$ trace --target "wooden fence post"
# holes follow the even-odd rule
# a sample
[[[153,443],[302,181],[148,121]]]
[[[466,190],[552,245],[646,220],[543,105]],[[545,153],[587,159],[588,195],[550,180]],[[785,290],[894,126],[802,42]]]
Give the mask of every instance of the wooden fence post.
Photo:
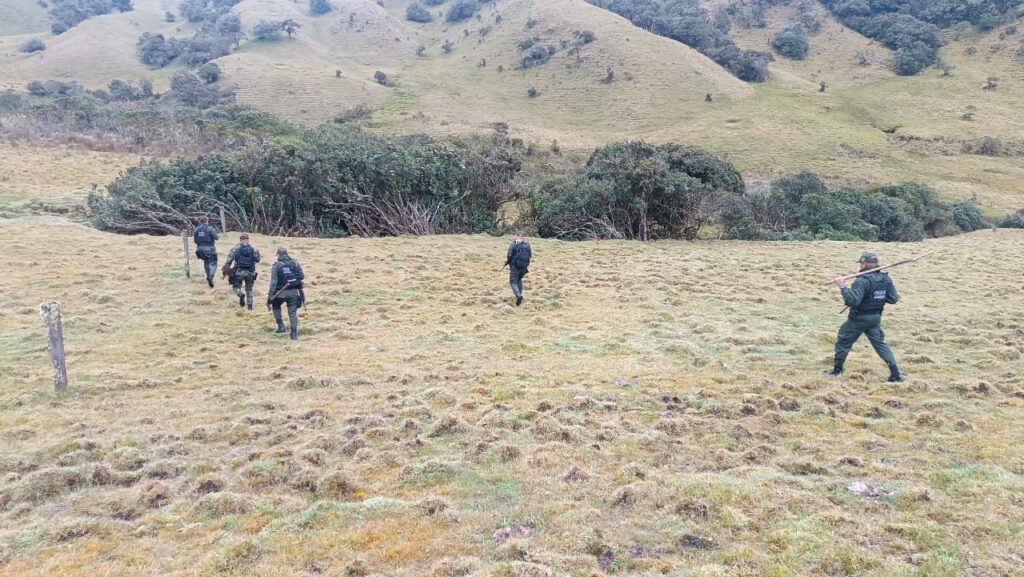
[[[182,234],[184,257],[184,262],[185,274],[186,278],[191,278],[190,273],[190,260],[189,247],[188,232],[183,229]]]
[[[219,206],[219,210],[221,226],[221,232],[222,234],[227,231],[226,226],[226,221],[225,210],[223,205]]]
[[[59,301],[40,304],[41,314],[47,326],[48,338],[48,348],[53,368],[53,376],[55,391],[59,393],[66,390],[68,381],[66,368],[60,305]]]

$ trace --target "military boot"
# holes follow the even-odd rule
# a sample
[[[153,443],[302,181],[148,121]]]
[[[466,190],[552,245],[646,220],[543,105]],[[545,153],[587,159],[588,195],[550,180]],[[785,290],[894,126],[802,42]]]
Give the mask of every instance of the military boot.
[[[282,334],[286,332],[286,329],[282,321],[279,320],[277,323],[277,327],[276,334]]]
[[[830,377],[838,377],[842,375],[844,371],[842,366],[835,366],[831,371],[827,371],[823,374]]]
[[[889,366],[891,374],[887,380],[887,382],[896,383],[905,381],[897,365],[893,364]]]
[[[290,339],[294,341],[299,339],[298,338],[297,333],[297,328],[293,327],[290,334]]]
[[[240,294],[239,295],[239,306],[244,308],[245,304],[245,300],[246,298],[244,293]]]

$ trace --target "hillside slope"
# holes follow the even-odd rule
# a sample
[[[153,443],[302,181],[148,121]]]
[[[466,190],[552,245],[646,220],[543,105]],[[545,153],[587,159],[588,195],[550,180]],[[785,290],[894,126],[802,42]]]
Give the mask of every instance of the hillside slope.
[[[258,21],[291,18],[303,25],[295,39],[243,43],[240,51],[217,61],[224,70],[223,87],[235,87],[240,101],[307,124],[318,124],[360,104],[375,110],[366,127],[382,131],[445,133],[479,132],[507,123],[510,134],[545,146],[556,139],[564,150],[583,151],[616,139],[637,138],[698,144],[730,158],[753,182],[803,170],[814,170],[835,186],[914,181],[929,183],[949,198],[975,199],[993,216],[1017,209],[1023,202],[1016,183],[1024,176],[1024,121],[1018,112],[1024,108],[1024,66],[1015,54],[1019,38],[1004,26],[985,34],[965,32],[941,50],[942,60],[955,66],[950,77],[930,69],[914,77],[895,77],[887,69],[888,51],[836,22],[819,4],[823,30],[811,39],[810,57],[800,63],[777,57],[768,84],[745,85],[693,49],[638,29],[622,18],[578,0],[503,0],[486,4],[477,17],[458,24],[445,24],[438,7],[432,24],[415,24],[404,19],[409,0],[334,0],[328,15],[312,17],[305,2],[246,0],[234,8],[248,28]],[[0,36],[0,86],[19,87],[33,79],[74,79],[99,88],[113,78],[152,77],[160,90],[178,67],[149,71],[135,59],[135,41],[143,30],[187,37],[195,32],[188,24],[163,22],[163,12],[176,6],[173,0],[137,0],[134,12],[92,18],[57,38],[49,38],[47,51],[27,56],[14,50],[28,35]],[[768,49],[771,37],[790,19],[792,7],[771,8],[766,29],[733,28],[733,37],[744,48]],[[528,39],[556,49],[549,62],[526,70],[517,68],[526,53],[518,44]],[[985,137],[1001,139],[1007,152],[994,158],[970,154]],[[593,32],[596,41],[581,47],[578,56],[562,44],[583,30]],[[863,49],[873,53],[872,65],[858,67],[853,58]],[[394,85],[385,88],[373,79],[377,71],[385,72]],[[981,89],[989,76],[999,77],[998,90]],[[969,106],[977,110],[971,122],[962,118]],[[450,54],[441,49],[446,40],[452,44]],[[601,83],[611,69],[614,81]]]

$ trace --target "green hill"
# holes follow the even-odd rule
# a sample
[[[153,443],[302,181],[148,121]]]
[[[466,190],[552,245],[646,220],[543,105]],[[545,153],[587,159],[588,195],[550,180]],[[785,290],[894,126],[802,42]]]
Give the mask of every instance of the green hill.
[[[301,26],[296,39],[242,43],[240,50],[217,61],[224,71],[221,85],[235,88],[240,101],[294,120],[316,125],[362,103],[375,110],[369,126],[382,131],[461,133],[489,130],[494,123],[506,123],[512,135],[545,145],[555,139],[566,149],[587,149],[613,140],[633,138],[694,143],[729,157],[753,182],[809,168],[836,185],[918,180],[932,185],[950,198],[972,198],[996,214],[1022,205],[1016,184],[1024,175],[1020,146],[1024,132],[1021,61],[1015,54],[1020,38],[1006,25],[986,33],[962,30],[941,51],[941,60],[954,66],[950,77],[931,68],[914,77],[896,77],[888,70],[892,52],[839,23],[822,5],[813,4],[823,28],[811,38],[809,56],[799,63],[777,55],[766,84],[742,83],[696,50],[637,28],[621,17],[578,0],[504,0],[483,5],[476,18],[450,25],[441,17],[448,4],[433,9],[434,22],[419,25],[404,19],[408,1],[334,0],[331,13],[313,17],[304,1],[246,0],[234,7],[246,30],[261,20],[295,19]],[[0,42],[0,87],[19,87],[36,79],[76,80],[96,89],[114,78],[151,77],[160,90],[180,64],[150,71],[136,59],[135,43],[142,31],[187,38],[196,32],[193,24],[164,22],[164,12],[178,9],[171,0],[137,0],[133,11],[90,18],[57,38],[46,38],[48,50],[29,56],[15,50],[37,27],[24,17],[15,36],[9,22]],[[770,38],[792,18],[792,5],[768,9],[764,28],[733,27],[731,34],[741,48],[770,50]],[[526,39],[555,49],[548,63],[520,70]],[[1007,155],[988,158],[967,153],[987,136],[1003,141]],[[596,38],[576,52],[562,44],[586,29]],[[377,70],[386,73],[394,85],[386,88],[373,79]],[[996,91],[981,88],[993,76],[1000,79]],[[859,51],[871,56],[866,66],[854,62]],[[977,109],[971,122],[962,118],[968,107]],[[615,80],[601,83],[611,69]]]

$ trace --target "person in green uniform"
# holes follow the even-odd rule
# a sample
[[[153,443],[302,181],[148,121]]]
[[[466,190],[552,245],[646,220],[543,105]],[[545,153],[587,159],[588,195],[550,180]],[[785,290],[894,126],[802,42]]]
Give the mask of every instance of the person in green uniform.
[[[845,362],[850,351],[860,336],[865,334],[877,354],[888,366],[890,370],[889,382],[902,382],[903,378],[891,349],[885,341],[885,336],[881,326],[881,319],[886,304],[895,304],[900,300],[894,284],[887,273],[875,272],[857,278],[852,286],[847,286],[845,277],[837,277],[834,281],[840,289],[844,302],[849,308],[849,317],[840,328],[835,348],[834,367],[827,375],[838,376],[843,373]],[[861,271],[871,270],[879,267],[879,261],[874,253],[864,252],[858,261]]]
[[[304,289],[303,285],[304,273],[299,262],[291,257],[286,248],[278,248],[277,253],[278,260],[272,267],[267,303],[267,307],[272,310],[277,326],[276,334],[286,333],[281,310],[282,305],[287,304],[290,327],[290,340],[298,340],[298,323],[297,310],[304,304]]]
[[[236,283],[233,288],[239,300],[239,306],[247,306],[250,311],[253,307],[253,286],[257,277],[256,266],[261,260],[260,252],[249,244],[249,234],[242,233],[239,244],[231,249],[226,262],[226,266],[234,265]],[[242,289],[244,283],[244,293]]]
[[[209,223],[209,218],[205,216],[201,218],[201,224],[197,226],[193,234],[193,238],[196,245],[196,256],[204,262],[204,269],[209,287],[214,288],[214,277],[217,271],[217,262],[218,258],[215,245],[216,241],[220,239],[217,232]]]

